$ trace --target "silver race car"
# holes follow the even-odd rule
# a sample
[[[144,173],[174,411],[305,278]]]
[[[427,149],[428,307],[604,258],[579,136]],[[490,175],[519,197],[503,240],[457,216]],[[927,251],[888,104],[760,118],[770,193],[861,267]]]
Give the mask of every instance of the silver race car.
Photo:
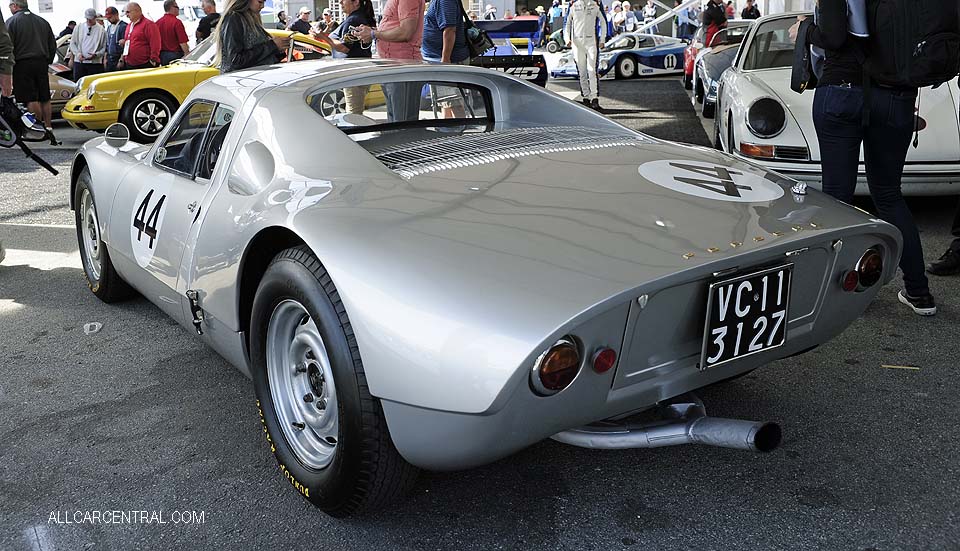
[[[70,190],[86,278],[93,293],[108,303],[138,291],[251,377],[266,439],[284,477],[309,501],[336,517],[381,505],[409,488],[418,469],[450,470],[486,464],[549,437],[575,445],[611,449],[697,443],[764,451],[776,448],[781,435],[775,423],[711,418],[691,392],[825,343],[856,319],[895,272],[901,244],[896,228],[757,166],[708,149],[665,142],[634,132],[559,96],[508,75],[476,67],[347,60],[306,62],[233,73],[208,80],[193,91],[153,146],[135,146],[119,124],[84,145],[73,161]],[[317,98],[343,89],[349,112],[322,116]]]

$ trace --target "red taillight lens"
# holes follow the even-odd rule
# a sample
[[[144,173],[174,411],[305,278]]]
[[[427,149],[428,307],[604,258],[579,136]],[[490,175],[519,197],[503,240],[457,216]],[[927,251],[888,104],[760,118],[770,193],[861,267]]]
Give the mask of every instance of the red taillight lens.
[[[579,371],[581,360],[578,347],[572,338],[566,337],[556,342],[553,346],[542,354],[535,363],[531,376],[531,383],[534,389],[538,394],[545,395],[555,394],[570,385]]]
[[[876,249],[871,248],[865,252],[857,264],[857,271],[859,278],[859,284],[861,290],[868,288],[876,284],[882,278],[883,270],[883,255]]]
[[[856,270],[852,270],[844,273],[841,280],[841,285],[843,290],[847,292],[852,292],[856,291],[859,285],[859,276]]]
[[[603,348],[594,355],[593,364],[593,369],[598,373],[603,373],[611,369],[616,364],[616,353],[613,349],[607,348]]]

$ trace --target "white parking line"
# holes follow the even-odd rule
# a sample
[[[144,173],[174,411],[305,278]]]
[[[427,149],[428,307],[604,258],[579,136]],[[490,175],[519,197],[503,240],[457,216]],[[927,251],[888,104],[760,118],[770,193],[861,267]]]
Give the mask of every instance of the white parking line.
[[[76,227],[73,225],[48,224],[20,223],[0,222],[0,226],[25,227],[55,228],[56,229],[72,229]]]
[[[18,249],[7,249],[5,259],[0,267],[0,275],[4,267],[10,267],[20,265],[25,265],[40,270],[51,270],[59,268],[82,268],[82,264],[80,256],[79,249],[68,253]]]

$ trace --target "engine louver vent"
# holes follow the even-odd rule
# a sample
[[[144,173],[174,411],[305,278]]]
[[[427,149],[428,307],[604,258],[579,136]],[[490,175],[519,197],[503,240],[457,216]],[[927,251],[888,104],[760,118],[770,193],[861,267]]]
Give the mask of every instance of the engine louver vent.
[[[499,132],[488,132],[430,139],[369,151],[384,165],[404,178],[408,178],[440,170],[476,166],[501,160],[548,153],[605,148],[637,144],[646,142],[643,137],[623,131],[574,126],[520,128]]]

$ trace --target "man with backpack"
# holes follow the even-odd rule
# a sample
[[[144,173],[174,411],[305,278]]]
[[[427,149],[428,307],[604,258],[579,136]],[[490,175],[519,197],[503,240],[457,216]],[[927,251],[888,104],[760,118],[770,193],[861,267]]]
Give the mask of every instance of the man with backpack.
[[[901,194],[901,179],[907,153],[916,128],[915,108],[919,88],[943,83],[955,77],[960,60],[960,27],[957,0],[925,0],[919,3],[908,0],[820,0],[813,24],[801,24],[803,18],[789,30],[794,38],[802,27],[807,42],[813,45],[814,70],[818,79],[812,112],[821,154],[823,192],[843,201],[852,202],[857,181],[861,143],[869,190],[881,218],[898,227],[903,236],[903,250],[900,263],[904,276],[904,287],[897,299],[918,314],[928,316],[938,311],[925,274],[922,246],[914,219]]]

